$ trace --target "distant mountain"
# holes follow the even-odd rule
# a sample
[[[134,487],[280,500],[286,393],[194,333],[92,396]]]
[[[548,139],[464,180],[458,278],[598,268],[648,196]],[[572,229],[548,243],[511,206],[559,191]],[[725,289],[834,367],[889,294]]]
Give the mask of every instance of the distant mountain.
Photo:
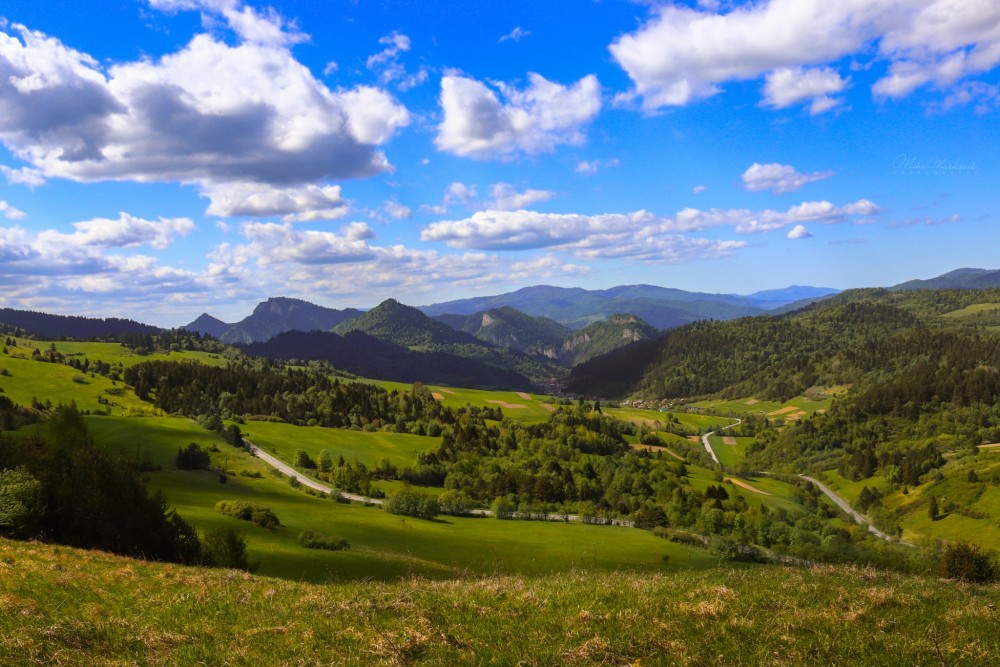
[[[205,335],[209,335],[215,338],[220,338],[232,325],[210,315],[205,312],[196,319],[182,328],[192,332],[196,332]]]
[[[218,337],[226,343],[247,343],[265,341],[280,333],[292,330],[299,331],[330,330],[342,322],[358,316],[363,312],[352,308],[339,310],[322,307],[302,300],[284,297],[273,297],[258,305],[250,316],[232,325]]]
[[[512,348],[528,354],[537,355],[544,355],[546,350],[557,348],[572,334],[572,330],[546,317],[533,317],[509,306],[505,306],[469,315],[449,314],[438,315],[434,318],[456,330],[469,334],[480,340],[499,346]]]
[[[381,339],[406,347],[424,347],[436,344],[440,345],[469,343],[480,344],[479,340],[468,334],[458,331],[443,323],[437,321],[415,308],[401,303],[394,299],[388,299],[374,308],[336,326],[334,332],[342,335],[352,331],[361,331]]]
[[[574,366],[596,357],[643,340],[656,337],[658,330],[634,315],[626,314],[616,314],[603,321],[593,323],[581,330],[574,332],[564,340],[558,349],[547,352],[547,356],[551,356],[570,366]]]
[[[1000,287],[1000,270],[992,270],[972,268],[961,268],[933,278],[923,280],[917,279],[904,282],[889,288],[893,291],[901,291],[921,289],[983,289]]]
[[[530,390],[533,386],[532,382],[522,374],[479,361],[440,351],[414,351],[377,338],[361,331],[350,331],[343,336],[330,332],[314,331],[308,332],[288,331],[263,342],[257,342],[241,346],[247,354],[283,359],[322,360],[330,362],[334,367],[363,377],[404,382],[416,382],[485,389]]]
[[[814,301],[818,299],[840,293],[841,290],[830,288],[793,285],[785,288],[761,291],[746,296],[767,310],[781,308],[793,303]]]
[[[113,318],[89,318],[85,317],[56,315],[38,312],[4,308],[0,310],[0,323],[13,327],[47,338],[72,338],[84,340],[101,337],[109,337],[124,334],[156,334],[162,331],[161,328],[127,319]]]
[[[425,306],[420,309],[431,316],[447,314],[471,314],[509,306],[529,315],[546,317],[571,328],[580,329],[593,322],[604,320],[617,313],[632,313],[656,328],[666,329],[703,319],[728,319],[764,313],[767,309],[783,305],[782,301],[731,295],[687,292],[682,290],[645,285],[632,285],[599,290],[545,286],[528,287],[514,292],[493,296],[471,298]]]
[[[530,357],[517,350],[497,346],[455,329],[428,316],[416,308],[402,304],[394,299],[388,299],[369,311],[337,326],[333,332],[343,335],[353,331],[360,331],[390,343],[415,350],[443,352],[483,362],[493,366],[518,372],[530,378],[540,380],[564,373],[566,369],[548,361]]]

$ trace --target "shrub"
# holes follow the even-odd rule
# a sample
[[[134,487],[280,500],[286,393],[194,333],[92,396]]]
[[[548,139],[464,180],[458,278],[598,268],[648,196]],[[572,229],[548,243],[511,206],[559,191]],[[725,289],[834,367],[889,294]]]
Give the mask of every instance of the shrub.
[[[175,460],[177,468],[181,470],[189,470],[208,469],[210,466],[210,457],[209,453],[201,448],[198,444],[192,442],[184,449],[179,449]]]
[[[242,534],[230,528],[217,528],[208,531],[204,534],[201,541],[202,563],[210,567],[220,567],[238,569],[248,571],[252,569],[246,552],[246,539]]]
[[[497,497],[491,505],[491,511],[494,518],[506,520],[514,518],[517,506],[511,498],[507,497]]]
[[[219,502],[214,506],[217,511],[241,520],[250,521],[263,528],[270,529],[281,526],[280,520],[270,508],[262,507],[240,500],[224,500]]]
[[[432,519],[441,511],[436,498],[425,493],[408,488],[404,488],[386,499],[383,505],[383,509],[392,514],[403,515],[426,519]]]
[[[463,516],[469,513],[469,511],[475,507],[475,501],[464,492],[455,490],[449,490],[440,495],[438,499],[440,510],[443,514],[458,516]]]
[[[973,583],[990,583],[996,581],[998,577],[997,567],[993,561],[991,554],[977,545],[959,542],[959,543],[950,544],[946,547],[940,563],[940,569],[943,576]]]
[[[40,482],[23,468],[0,471],[0,531],[6,531],[16,537],[31,537],[37,532],[44,514],[43,488]]]
[[[298,539],[299,545],[305,548],[335,551],[346,549],[350,547],[349,542],[344,538],[335,536],[331,536],[310,530],[306,530],[299,534]]]

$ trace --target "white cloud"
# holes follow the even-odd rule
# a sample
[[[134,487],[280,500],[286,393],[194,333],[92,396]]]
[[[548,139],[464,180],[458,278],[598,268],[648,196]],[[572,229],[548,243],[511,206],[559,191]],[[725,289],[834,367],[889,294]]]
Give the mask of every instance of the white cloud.
[[[185,236],[195,229],[195,223],[189,218],[160,218],[156,221],[139,218],[120,211],[118,220],[102,218],[72,223],[77,232],[67,235],[52,231],[41,232],[38,237],[41,242],[105,248],[126,248],[147,245],[157,249],[164,249],[178,236]]]
[[[412,209],[409,207],[400,203],[394,199],[386,201],[383,205],[383,208],[390,217],[397,220],[409,219],[412,215]]]
[[[805,174],[797,172],[793,166],[776,163],[763,164],[754,162],[742,175],[742,179],[745,189],[754,192],[770,190],[776,193],[783,193],[797,191],[807,184],[818,181],[828,179],[834,175],[833,171],[816,172]]]
[[[682,237],[677,235],[730,226],[737,234],[753,234],[770,232],[803,222],[842,223],[855,216],[877,214],[882,210],[871,201],[864,199],[839,207],[825,201],[804,202],[785,211],[766,210],[757,212],[745,209],[712,209],[705,211],[692,208],[683,209],[672,217],[659,217],[642,210],[627,214],[608,214],[592,215],[490,210],[480,211],[465,219],[438,221],[421,230],[421,241],[445,242],[449,247],[491,251],[548,248],[574,251],[579,256],[615,256],[658,257],[673,248],[690,246],[696,240],[704,252],[714,251],[727,252],[742,246],[742,242],[728,242]]]
[[[9,184],[21,184],[33,189],[45,184],[46,180],[43,174],[39,170],[27,167],[23,167],[19,169],[14,169],[0,164],[0,171],[3,175]]]
[[[472,206],[477,199],[478,195],[476,186],[471,186],[461,182],[452,182],[446,190],[440,205],[422,205],[421,210],[437,215],[445,215],[451,206],[458,205]]]
[[[335,61],[328,61],[324,67],[323,72],[324,76],[329,76],[335,73],[339,70],[339,64]]]
[[[4,200],[0,200],[0,212],[5,218],[15,220],[25,219],[26,215],[24,212],[14,207]]]
[[[786,67],[772,71],[767,75],[764,91],[764,104],[777,108],[784,108],[811,99],[810,110],[811,115],[817,115],[833,108],[840,104],[841,100],[831,96],[843,91],[849,82],[832,69],[827,67],[809,68],[795,67],[797,68]]]
[[[444,115],[434,143],[440,150],[462,156],[480,159],[510,158],[519,153],[533,154],[552,151],[558,144],[581,144],[585,137],[584,128],[599,112],[601,105],[600,85],[594,75],[588,75],[571,86],[554,83],[535,73],[529,73],[529,86],[522,91],[505,84],[495,84],[496,91],[477,80],[452,74],[442,77],[440,102]]]
[[[829,65],[847,56],[865,53],[876,44],[879,57],[889,63],[889,73],[873,87],[877,96],[902,97],[928,82],[947,87],[961,78],[992,70],[1000,60],[1000,5],[993,0],[842,0],[832,3],[822,0],[769,0],[730,8],[727,3],[702,3],[701,9],[672,5],[655,8],[653,17],[637,30],[620,37],[608,48],[633,81],[633,87],[624,98],[641,97],[643,108],[650,111],[667,106],[678,106],[719,93],[726,82],[755,79],[770,73],[774,83],[767,102],[776,106],[795,95],[795,89],[830,90],[798,98],[813,100],[812,111],[817,114],[832,107],[834,98],[828,96],[844,83],[837,73],[827,67],[815,70],[801,69],[817,65]]]
[[[225,217],[254,217],[281,216],[288,222],[297,222],[338,219],[346,215],[349,209],[347,201],[342,198],[340,186],[333,185],[321,186],[314,185],[279,187],[262,184],[244,182],[238,183],[210,184],[203,187],[203,194],[212,201],[206,212],[210,215]]]
[[[308,41],[309,37],[300,31],[294,22],[286,21],[276,10],[269,8],[259,11],[237,0],[149,0],[149,4],[152,8],[167,12],[188,11],[201,11],[222,16],[230,28],[244,41],[265,45],[284,46]]]
[[[692,189],[692,193],[696,195],[701,194],[708,190],[708,186],[702,185],[695,185]]]
[[[787,238],[795,240],[812,238],[814,236],[804,225],[798,224],[787,234]]]
[[[604,168],[613,167],[617,167],[620,163],[616,157],[608,160],[601,160],[583,161],[579,162],[575,170],[576,173],[586,174],[588,175],[593,174]]]
[[[385,47],[382,51],[372,55],[366,61],[367,69],[378,73],[380,82],[386,85],[394,83],[397,88],[405,91],[425,83],[429,77],[429,70],[425,67],[421,67],[414,73],[408,73],[405,67],[400,61],[400,55],[411,50],[411,39],[406,35],[396,31],[379,39],[379,43]]]
[[[258,13],[234,1],[158,0],[153,7],[175,10],[192,9],[221,13],[243,40],[234,45],[208,34],[197,35],[182,50],[161,57],[114,64],[104,69],[91,57],[67,47],[57,40],[19,26],[0,30],[0,78],[11,83],[0,87],[0,140],[41,178],[61,177],[79,181],[116,180],[183,182],[199,185],[205,193],[250,183],[281,188],[373,175],[391,167],[378,147],[409,122],[409,112],[384,91],[364,86],[348,90],[329,90],[295,59],[287,45],[299,40],[288,24],[271,12]],[[283,39],[268,32],[267,25],[285,35]],[[215,210],[225,210],[225,202],[213,203]],[[306,219],[311,211],[301,210],[294,213]]]
[[[502,43],[505,41],[511,40],[518,43],[522,38],[532,35],[530,31],[525,30],[520,26],[516,26],[511,32],[504,35],[497,42]]]
[[[555,192],[546,190],[528,189],[523,192],[517,192],[513,185],[501,182],[491,186],[490,193],[492,198],[491,207],[498,210],[507,210],[524,208],[534,204],[550,200],[555,196]]]

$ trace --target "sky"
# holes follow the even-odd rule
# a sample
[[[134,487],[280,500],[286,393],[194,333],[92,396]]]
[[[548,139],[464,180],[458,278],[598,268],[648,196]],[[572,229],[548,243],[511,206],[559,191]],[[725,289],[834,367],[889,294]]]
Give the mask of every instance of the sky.
[[[568,0],[477,2],[343,0],[5,0],[0,7],[0,306],[69,314],[128,317],[163,326],[181,326],[204,312],[235,322],[268,296],[291,296],[330,307],[370,307],[391,296],[414,306],[544,284],[596,288],[643,283],[703,292],[744,294],[796,284],[843,288],[890,285],[963,267],[998,268],[997,204],[1000,181],[1000,4],[993,0],[798,0],[651,2]]]

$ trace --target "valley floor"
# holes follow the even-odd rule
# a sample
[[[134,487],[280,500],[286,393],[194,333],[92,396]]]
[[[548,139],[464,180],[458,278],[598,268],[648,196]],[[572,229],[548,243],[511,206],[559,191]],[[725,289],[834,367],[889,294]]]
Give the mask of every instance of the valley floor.
[[[994,664],[1000,659],[1000,589],[854,568],[820,567],[810,569],[770,566],[736,570],[684,571],[670,574],[569,572],[547,576],[477,576],[441,581],[423,579],[315,585],[224,571],[150,563],[62,547],[0,540],[0,665],[218,664],[239,665],[387,664],[772,665],[835,664],[839,665]]]

